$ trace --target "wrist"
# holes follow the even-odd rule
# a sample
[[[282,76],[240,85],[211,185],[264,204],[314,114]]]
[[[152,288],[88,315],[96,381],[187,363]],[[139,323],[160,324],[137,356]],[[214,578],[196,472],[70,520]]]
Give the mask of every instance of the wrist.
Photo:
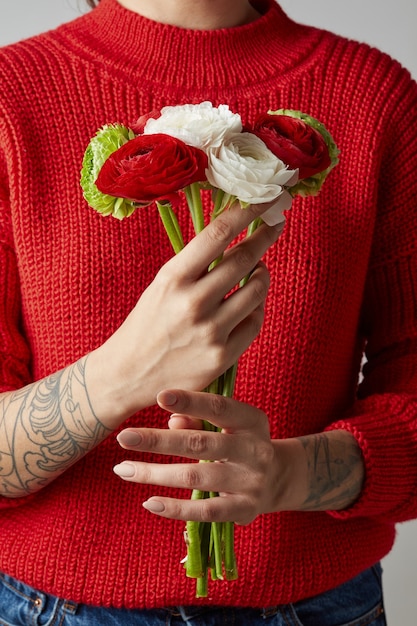
[[[335,430],[299,438],[304,450],[307,463],[307,472],[308,494],[300,510],[311,511],[336,511],[348,508],[358,499],[362,491],[365,473],[365,465],[359,445],[351,433],[344,430]]]
[[[119,366],[118,360],[111,351],[107,343],[101,346],[87,355],[85,368],[86,374],[86,380],[91,406],[99,420],[108,428],[115,429],[129,417],[146,406],[145,402],[138,402],[134,404],[132,400],[132,394],[128,386],[128,376],[123,372],[123,368]]]
[[[304,502],[308,496],[308,467],[307,458],[301,441],[297,438],[272,440],[275,453],[277,472],[277,488],[274,500],[274,511],[282,511],[301,510]]]
[[[351,506],[359,497],[362,490],[365,472],[364,463],[360,449],[355,439],[349,432],[342,430],[335,430],[318,434],[284,440],[274,440],[274,445],[278,468],[277,491],[275,495],[275,510],[323,511],[342,510]]]

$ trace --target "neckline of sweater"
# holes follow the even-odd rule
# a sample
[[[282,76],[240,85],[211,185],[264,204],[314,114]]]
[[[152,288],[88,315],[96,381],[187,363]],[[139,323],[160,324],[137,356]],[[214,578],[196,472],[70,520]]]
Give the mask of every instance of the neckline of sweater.
[[[116,77],[132,79],[139,74],[143,85],[157,85],[185,91],[209,93],[211,89],[243,90],[253,85],[262,90],[262,83],[269,83],[272,77],[283,74],[298,67],[301,63],[311,61],[316,57],[324,39],[324,31],[296,23],[287,16],[275,0],[257,0],[257,7],[262,14],[260,18],[248,24],[232,28],[207,31],[184,29],[152,21],[124,8],[115,0],[101,0],[98,6],[89,13],[57,29],[56,33],[57,41],[61,37],[66,48],[71,47],[84,58],[100,64]]]

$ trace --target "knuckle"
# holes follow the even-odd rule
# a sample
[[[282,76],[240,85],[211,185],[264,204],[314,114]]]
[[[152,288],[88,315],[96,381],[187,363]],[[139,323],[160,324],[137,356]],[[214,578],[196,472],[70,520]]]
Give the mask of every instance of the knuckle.
[[[261,260],[258,264],[257,271],[259,278],[264,281],[264,283],[268,290],[270,283],[270,273],[268,267]]]
[[[224,216],[220,215],[210,224],[210,228],[207,228],[207,237],[216,242],[220,241],[226,243],[230,241],[233,237],[234,233],[232,225],[226,220]]]
[[[258,278],[251,281],[253,283],[252,286],[254,293],[254,299],[258,302],[264,302],[267,296],[268,292],[269,283],[266,282],[258,277]]]
[[[188,452],[199,455],[204,453],[208,451],[209,447],[207,437],[204,433],[204,431],[198,432],[198,431],[190,434],[188,438],[187,449]]]
[[[257,258],[253,252],[249,247],[242,244],[234,249],[234,254],[236,265],[239,267],[251,269],[257,263]]]
[[[166,291],[170,291],[178,287],[182,287],[188,283],[189,263],[181,254],[177,254],[167,260],[158,271],[153,282],[158,281],[158,287],[165,289]]]
[[[274,453],[273,449],[271,445],[263,445],[257,446],[257,450],[256,452],[258,461],[263,468],[270,468],[274,460]]]
[[[218,375],[227,370],[233,361],[230,360],[230,354],[225,345],[223,344],[218,344],[214,351],[213,358],[213,364],[219,373]]]
[[[191,465],[182,470],[181,483],[184,484],[184,487],[190,489],[198,488],[200,483],[200,476],[198,470]]]
[[[210,399],[211,405],[210,409],[213,416],[221,416],[227,414],[227,402],[226,398],[220,395],[210,394],[211,395]]]
[[[256,518],[258,513],[257,512],[256,507],[253,501],[246,497],[241,503],[240,509],[240,513],[235,520],[238,525],[242,525],[244,526],[248,525],[253,522]]]
[[[172,285],[174,280],[177,275],[177,272],[175,272],[173,267],[172,258],[166,264],[161,267],[154,278],[154,282],[157,282],[159,288],[164,290],[168,290]]]
[[[230,355],[227,349],[227,336],[226,338],[224,329],[219,327],[218,323],[212,320],[200,325],[200,329],[196,336],[200,342],[201,346],[204,346],[205,362],[209,364],[213,368],[221,374],[220,370],[225,369],[224,364],[229,361]]]
[[[177,399],[176,412],[180,411],[185,412],[191,407],[193,403],[191,398],[188,393],[178,389],[176,392]]]
[[[266,238],[268,245],[268,247],[272,245],[276,242],[278,237],[281,233],[283,228],[283,224],[282,227],[279,231],[275,228],[272,228],[268,227],[265,229],[266,233]]]
[[[221,511],[216,505],[217,504],[213,501],[217,498],[207,498],[209,499],[202,500],[199,512],[200,520],[206,522],[219,522],[224,521]]]
[[[171,324],[176,328],[183,327],[191,328],[198,327],[202,322],[204,315],[204,304],[199,296],[191,289],[187,289],[183,286],[179,285],[177,291],[174,290],[174,284],[166,288],[171,290],[170,296],[171,298],[170,311],[172,315],[172,319]]]
[[[263,483],[265,474],[273,465],[274,459],[274,452],[271,444],[264,442],[255,442],[252,440],[248,440],[249,447],[248,454],[248,458],[256,459],[256,468],[253,469],[252,474],[253,480],[256,484],[255,490],[259,492],[260,487]]]
[[[149,431],[145,431],[144,437],[146,437],[146,441],[145,444],[147,450],[154,450],[158,448],[158,447],[161,442],[161,437],[158,433],[157,431],[147,430]]]
[[[184,519],[184,515],[183,506],[181,502],[170,500],[166,503],[165,512],[166,516],[175,519]]]
[[[144,484],[152,484],[152,471],[150,466],[145,463],[136,466],[134,479],[139,481]]]
[[[220,340],[222,333],[223,332],[218,323],[215,319],[209,317],[202,325],[202,334],[207,341],[217,346],[217,344]]]

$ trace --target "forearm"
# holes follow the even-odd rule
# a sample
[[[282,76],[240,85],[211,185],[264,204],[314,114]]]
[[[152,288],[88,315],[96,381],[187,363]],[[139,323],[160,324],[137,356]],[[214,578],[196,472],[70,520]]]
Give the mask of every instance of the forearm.
[[[52,481],[85,455],[110,434],[111,428],[98,418],[93,408],[86,380],[86,368],[87,356],[74,364],[44,379],[13,392],[4,393],[0,397],[0,450],[1,458],[0,481],[0,494],[7,497],[16,498],[38,491]]]

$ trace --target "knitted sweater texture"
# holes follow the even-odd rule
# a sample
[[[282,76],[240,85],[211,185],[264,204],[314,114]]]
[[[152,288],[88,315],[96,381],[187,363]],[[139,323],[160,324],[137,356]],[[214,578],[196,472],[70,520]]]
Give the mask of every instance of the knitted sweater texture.
[[[101,216],[86,206],[78,181],[82,158],[90,137],[106,122],[132,123],[142,114],[165,105],[207,100],[227,104],[248,122],[260,112],[282,107],[301,109],[324,121],[341,149],[341,160],[318,198],[294,201],[282,236],[264,257],[272,275],[263,331],[242,357],[235,396],[261,408],[269,415],[273,438],[293,437],[338,428],[350,430],[360,443],[366,466],[366,480],[361,498],[349,509],[341,512],[267,514],[236,530],[239,580],[210,584],[209,604],[268,606],[312,596],[345,581],[384,556],[394,543],[395,523],[417,516],[417,221],[415,215],[417,192],[417,89],[408,72],[389,57],[369,47],[290,20],[273,0],[258,2],[262,18],[242,27],[204,32],[157,24],[121,7],[115,0],[102,0],[95,10],[53,31],[2,49],[0,56],[0,390],[17,389],[62,368],[100,345],[122,322],[172,251],[154,209],[142,210],[122,222]],[[187,579],[180,561],[184,556],[183,523],[155,517],[141,507],[149,494],[167,493],[187,498],[189,493],[127,483],[112,474],[112,466],[127,457],[113,435],[46,488],[21,500],[0,500],[0,569],[40,589],[76,601],[105,606],[154,607],[196,603],[194,581]],[[128,425],[164,426],[167,416],[153,406],[127,421]],[[189,215],[183,210],[179,217],[186,236],[192,237]],[[361,385],[358,381],[365,345],[368,360]],[[7,474],[7,463],[2,459],[1,473]]]

